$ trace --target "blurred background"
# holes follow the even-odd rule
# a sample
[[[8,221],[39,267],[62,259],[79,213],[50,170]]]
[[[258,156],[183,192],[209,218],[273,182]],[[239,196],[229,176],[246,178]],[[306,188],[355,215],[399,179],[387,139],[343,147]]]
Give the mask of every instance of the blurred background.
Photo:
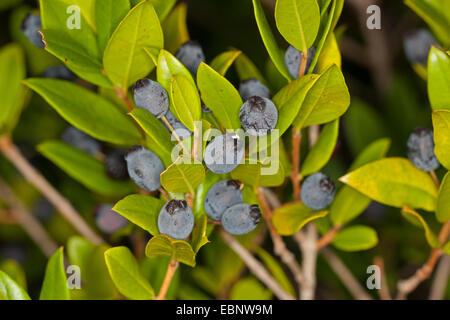
[[[403,48],[403,36],[410,30],[427,27],[422,20],[400,1],[385,0],[381,1],[347,0],[339,25],[343,70],[352,98],[352,104],[342,121],[338,146],[332,159],[323,171],[336,180],[345,173],[355,156],[367,145],[378,138],[389,137],[392,141],[389,156],[406,156],[406,140],[413,129],[420,126],[431,127],[431,112],[427,97],[426,82],[415,72],[406,58]],[[240,49],[265,73],[273,72],[273,67],[268,61],[268,56],[258,32],[250,0],[188,0],[188,27],[191,38],[200,42],[209,61],[229,47]],[[430,250],[422,231],[403,219],[399,210],[374,203],[355,222],[369,225],[377,229],[380,242],[376,248],[358,253],[337,253],[363,284],[367,278],[366,269],[377,255],[384,258],[388,281],[392,292],[398,279],[408,276],[427,259]],[[111,203],[117,200],[103,197],[91,192],[68,176],[36,151],[36,145],[48,139],[58,139],[68,124],[37,95],[33,94],[14,133],[14,140],[28,159],[39,169],[60,192],[68,198],[90,223],[94,226],[93,209],[98,203]],[[241,284],[239,289],[234,285],[239,277],[251,279],[239,259],[216,238],[211,243],[201,250],[199,266],[195,269],[181,268],[183,281],[175,281],[180,290],[172,290],[172,298],[245,298],[246,291],[255,284]],[[26,284],[32,297],[38,296],[46,261],[43,255],[14,222],[0,216],[0,268],[10,268],[16,262],[22,267],[26,276]],[[20,31],[20,24],[25,14],[38,7],[35,0],[0,0],[0,45],[15,42],[20,43],[26,50],[29,76],[39,76],[48,66],[60,64],[58,60],[30,44]],[[59,244],[64,245],[69,237],[76,233],[54,210],[33,187],[26,183],[11,164],[0,155],[0,176],[5,179],[49,231]],[[350,295],[326,263],[319,256],[317,299],[349,299]],[[368,30],[365,25],[367,3],[381,6],[382,30]],[[111,237],[110,242],[116,244],[133,243],[136,232],[129,236],[125,232]],[[427,298],[430,284],[429,279],[410,295],[412,299]],[[262,0],[274,31],[273,11],[275,0]],[[161,277],[150,261],[142,265],[150,277]],[[424,217],[436,231],[438,226],[433,215],[425,213]],[[282,198],[291,193],[288,185],[277,191]],[[271,242],[267,239],[262,246],[271,252]],[[236,83],[237,77],[232,67],[229,78]],[[288,247],[298,254],[296,244],[288,242]],[[288,44],[279,36],[278,43],[286,48]],[[260,297],[271,298],[270,291]],[[450,286],[447,286],[447,299],[450,298]],[[438,176],[442,177],[444,171],[438,171]],[[274,86],[283,86],[283,80]],[[221,265],[213,267],[218,260]],[[100,294],[98,298],[109,298]]]

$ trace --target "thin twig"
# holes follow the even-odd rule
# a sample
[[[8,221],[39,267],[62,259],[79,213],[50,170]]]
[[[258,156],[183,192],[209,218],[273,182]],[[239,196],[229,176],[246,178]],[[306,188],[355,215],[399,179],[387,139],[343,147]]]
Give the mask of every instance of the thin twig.
[[[306,226],[306,230],[303,241],[300,241],[300,247],[302,252],[303,262],[302,260],[304,281],[301,291],[301,300],[313,300],[315,296],[316,280],[316,269],[317,255],[318,251],[316,247],[317,239],[317,232],[316,228],[314,224],[311,223]]]
[[[171,200],[169,195],[164,188],[160,187],[159,189],[158,187],[158,191],[169,201]]]
[[[16,197],[11,189],[4,181],[0,179],[0,198],[12,209],[10,212],[13,216],[14,220],[21,226],[47,257],[49,257],[58,249],[58,245],[54,242],[39,222],[26,208],[20,200]]]
[[[301,131],[293,127],[292,132],[292,168],[291,179],[293,186],[294,199],[300,202],[300,181],[299,177],[300,171],[300,159],[301,135]]]
[[[125,92],[119,87],[117,85],[115,88],[115,91],[118,97],[122,100],[129,111],[131,111],[135,108],[134,107],[132,103]]]
[[[432,178],[438,189],[440,188],[440,182],[434,170],[432,170],[428,173],[430,173],[430,175]]]
[[[450,275],[450,255],[445,255],[440,261],[437,267],[431,287],[430,291],[429,300],[443,300],[445,296],[446,288],[448,284],[448,279]]]
[[[0,150],[6,158],[10,160],[22,174],[26,180],[38,189],[54,206],[60,214],[64,216],[68,222],[70,222],[77,231],[82,235],[95,244],[99,244],[104,243],[103,239],[93,231],[80,215],[73,207],[68,200],[61,195],[45,178],[42,174],[35,169],[21,153],[19,149],[13,144],[9,136],[4,136],[0,138]]]
[[[320,252],[325,259],[336,274],[341,280],[344,285],[349,291],[355,299],[360,300],[373,300],[372,298],[361,285],[358,281],[352,274],[350,271],[336,255],[331,249],[327,248],[323,248]]]
[[[172,259],[169,264],[166,273],[165,277],[162,284],[158,295],[155,299],[156,300],[165,300],[166,296],[174,275],[179,265],[178,261],[174,259]]]
[[[331,243],[334,239],[336,235],[339,231],[341,228],[341,226],[335,226],[332,228],[316,242],[316,246],[317,250],[321,250],[324,247]]]
[[[387,281],[385,269],[384,261],[382,257],[375,257],[374,260],[374,265],[378,266],[380,270],[381,276],[381,287],[379,291],[380,298],[383,300],[392,300],[392,299]]]
[[[263,283],[281,300],[294,300],[294,298],[281,287],[278,283],[258,260],[233,237],[220,228],[219,233],[224,242],[242,259],[252,273]]]

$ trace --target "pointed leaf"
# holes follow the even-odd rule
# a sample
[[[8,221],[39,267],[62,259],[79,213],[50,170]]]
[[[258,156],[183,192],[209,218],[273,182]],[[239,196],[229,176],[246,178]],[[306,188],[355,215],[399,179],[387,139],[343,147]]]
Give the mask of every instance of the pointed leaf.
[[[196,221],[195,226],[193,230],[192,235],[191,246],[195,253],[199,251],[201,247],[210,242],[207,237],[207,215],[203,215],[196,219]]]
[[[42,287],[39,300],[70,300],[70,296],[67,281],[66,273],[63,261],[63,248],[60,248],[51,256],[47,264],[44,281]]]
[[[192,267],[195,267],[195,254],[190,244],[183,240],[174,240],[168,236],[163,234],[152,237],[147,245],[145,250],[146,254],[150,258],[155,258],[159,256],[168,256],[180,262]]]
[[[407,206],[402,207],[402,215],[411,222],[415,225],[421,227],[425,232],[426,239],[430,246],[434,248],[439,248],[441,245],[437,237],[430,228],[427,223],[421,215]]]
[[[164,32],[165,45],[164,47],[170,52],[175,53],[181,46],[181,45],[190,40],[186,21],[187,11],[187,7],[186,3],[181,3],[177,5],[162,23],[162,27]]]
[[[437,110],[433,112],[432,116],[434,131],[435,152],[436,156],[441,164],[445,167],[450,170],[450,110],[442,109],[444,110]]]
[[[26,291],[22,288],[12,279],[4,272],[0,270],[0,300],[4,299],[9,300],[31,300],[29,296]]]
[[[187,78],[180,74],[181,75],[175,75],[172,77],[170,89],[170,96],[175,112],[176,117],[191,131],[194,131],[194,121],[200,121],[201,117],[201,103],[198,91],[196,86],[190,82]]]
[[[193,163],[194,159],[186,157],[180,157],[177,161],[167,168],[161,175],[161,183],[164,188],[168,191],[175,193],[184,193],[189,192],[193,195],[195,194],[195,190],[200,183],[205,179],[205,169],[203,165],[198,163]]]
[[[228,70],[236,59],[240,56],[242,52],[238,50],[231,50],[222,53],[217,56],[213,60],[210,64],[210,66],[220,74],[224,77]]]
[[[450,56],[445,52],[435,47],[432,47],[428,59],[428,92],[431,105],[434,110],[441,109],[450,109]]]
[[[277,209],[273,212],[272,221],[275,228],[280,235],[293,235],[309,222],[325,216],[329,213],[326,211],[314,211],[308,208],[302,203],[294,203],[285,205]]]
[[[374,247],[378,244],[378,237],[376,231],[370,227],[357,225],[358,226],[353,226],[340,230],[332,242],[335,247],[343,251],[353,252],[357,251],[361,251],[370,249]]]
[[[441,183],[440,189],[437,202],[436,213],[437,220],[441,222],[442,223],[444,223],[450,220],[450,172],[447,172]]]
[[[271,158],[269,163],[262,163],[259,161],[256,163],[249,163],[248,159],[245,164],[240,164],[236,169],[231,172],[231,176],[234,180],[238,180],[245,184],[253,186],[264,186],[269,187],[280,186],[284,182],[285,178],[285,173],[284,169],[282,165],[279,161]]]
[[[237,58],[235,62],[236,71],[237,71],[240,82],[242,82],[249,79],[257,79],[266,86],[269,87],[269,85],[263,75],[258,69],[254,63],[243,53],[241,53]]]

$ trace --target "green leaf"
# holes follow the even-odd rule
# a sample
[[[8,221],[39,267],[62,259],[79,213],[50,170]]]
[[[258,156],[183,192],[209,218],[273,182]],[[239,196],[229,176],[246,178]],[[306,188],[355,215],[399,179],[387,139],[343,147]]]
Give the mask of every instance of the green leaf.
[[[316,143],[310,151],[304,161],[300,172],[302,176],[306,176],[319,171],[321,169],[327,164],[330,159],[332,155],[337,142],[339,130],[339,119],[337,119],[332,122],[326,125],[322,130],[318,139]]]
[[[450,172],[447,172],[441,183],[441,184],[437,201],[436,211],[436,215],[438,222],[439,220],[442,224],[450,220]]]
[[[445,167],[450,170],[450,110],[443,109],[445,110],[437,110],[433,112],[432,116],[434,131],[435,152],[436,156],[441,164]]]
[[[278,208],[273,212],[272,221],[275,228],[280,235],[284,235],[286,236],[295,234],[297,232],[304,226],[309,222],[325,216],[329,213],[326,211],[314,211],[308,208],[302,203],[291,203]]]
[[[343,251],[353,252],[357,251],[361,251],[370,249],[374,247],[378,244],[378,239],[377,234],[375,230],[367,226],[357,225],[358,226],[353,226],[340,230],[332,242],[335,247]]]
[[[106,73],[113,83],[119,86],[122,90],[126,90],[129,86],[138,80],[148,75],[154,66],[153,62],[144,49],[144,47],[163,48],[164,44],[163,32],[157,15],[151,3],[144,1],[133,8],[117,27],[110,39],[104,53],[103,62]]]
[[[284,182],[285,178],[285,171],[280,161],[274,159],[270,159],[270,162],[265,162],[257,161],[257,163],[247,163],[250,161],[246,158],[246,163],[239,165],[236,169],[231,172],[231,176],[234,180],[238,180],[245,184],[253,186],[264,186],[269,187],[280,186]]]
[[[228,80],[218,73],[205,63],[201,63],[197,72],[197,83],[201,93],[201,97],[204,103],[211,109],[215,116],[224,127],[228,129],[239,129],[241,126],[239,118],[239,111],[243,103],[238,91],[236,89]]]
[[[242,52],[239,50],[230,50],[220,54],[216,57],[213,60],[210,64],[211,68],[212,68],[217,71],[220,75],[225,76],[228,70],[236,59],[240,56]]]
[[[444,254],[450,255],[450,241],[448,242],[443,246],[442,250]]]
[[[181,46],[181,45],[190,40],[190,39],[186,22],[187,12],[187,7],[186,3],[180,3],[174,8],[163,22],[162,26],[164,34],[165,43],[165,47],[169,52],[175,53]]]
[[[4,272],[22,288],[26,291],[27,287],[27,282],[25,273],[22,267],[16,260],[11,259],[7,259],[0,262],[0,270]],[[0,291],[1,293],[1,288]]]
[[[194,204],[193,208],[194,216],[197,218],[203,216],[201,215],[206,215],[206,211],[204,209],[204,200],[207,193],[212,186],[216,183],[221,180],[221,176],[213,173],[214,172],[208,171],[206,174],[204,181],[198,186],[196,192],[194,200]]]
[[[136,195],[129,195],[115,204],[113,210],[117,212],[133,223],[152,234],[153,235],[159,234],[157,223],[158,215],[164,204],[161,200],[148,196],[134,194]]]
[[[335,65],[334,65],[322,74],[309,91],[305,99],[298,115],[294,122],[294,126],[299,129],[308,126],[326,123],[336,119],[343,115],[350,105],[350,96],[341,70]]]
[[[284,290],[294,296],[296,295],[295,290],[290,281],[279,262],[266,251],[259,247],[256,251],[257,256],[258,256],[276,280]]]
[[[148,143],[146,144],[149,149],[157,154],[163,162],[166,167],[172,163],[171,159],[171,155],[172,149],[174,145],[171,139],[171,135],[161,122],[147,111],[140,108],[136,108],[128,114],[136,121],[146,134]]]
[[[145,250],[146,254],[149,258],[154,258],[160,256],[168,256],[180,262],[192,267],[195,267],[195,254],[190,244],[183,240],[174,240],[168,236],[163,234],[152,237],[147,245]]]
[[[175,112],[176,117],[191,131],[194,131],[194,121],[200,121],[201,117],[201,103],[198,91],[196,85],[192,84],[187,78],[180,74],[181,75],[175,75],[172,77],[170,89],[170,96]]]
[[[40,300],[70,300],[70,296],[69,291],[67,284],[67,279],[63,259],[63,248],[60,248],[51,256],[47,264],[44,281],[42,287],[40,294]]]
[[[354,219],[364,211],[368,207],[372,200],[358,191],[346,185],[340,189],[330,207],[330,218],[334,226],[345,224]],[[360,154],[354,162],[349,170],[352,171],[370,162],[382,159],[386,155],[390,145],[390,139],[381,139],[372,143],[362,152]]]
[[[158,16],[161,21],[167,16],[173,7],[176,2],[176,0],[148,0],[153,6]],[[131,0],[132,6],[134,6],[139,3],[143,1],[144,0]]]
[[[17,120],[25,102],[24,98],[26,95],[21,81],[25,78],[26,73],[25,66],[25,60],[23,52],[20,46],[15,44],[11,44],[4,47],[0,50],[0,71],[2,76],[0,78],[0,95],[2,98],[2,105],[0,109],[0,134],[12,129],[17,121]]]
[[[89,256],[93,251],[96,246],[86,239],[80,236],[73,236],[68,240],[66,249],[69,260],[72,265],[79,265],[82,271],[86,262]]]
[[[272,292],[261,284],[258,280],[253,277],[249,277],[241,279],[235,283],[230,293],[230,300],[270,300],[273,296]]]
[[[266,86],[269,87],[268,83],[262,74],[258,69],[254,63],[243,53],[241,53],[237,58],[235,62],[235,66],[240,82],[242,82],[249,79],[257,79]]]
[[[26,291],[22,288],[12,279],[4,272],[0,270],[0,300],[4,299],[7,300],[31,300],[29,296]]]
[[[194,196],[196,187],[205,179],[205,170],[204,166],[200,163],[195,163],[193,158],[187,157],[180,157],[170,166],[162,173],[160,178],[162,186],[168,191],[175,193],[184,193],[189,192]]]
[[[139,144],[141,140],[141,133],[133,121],[120,112],[118,108],[109,101],[82,87],[67,81],[52,79],[44,79],[33,78],[23,81],[26,85],[39,94],[66,120],[79,129],[100,140],[113,143],[120,145],[128,145]]]
[[[386,158],[368,164],[340,178],[340,181],[350,186],[374,200],[384,204],[396,207],[402,207],[405,205],[430,211],[435,211],[437,195],[437,189],[432,179],[427,173],[416,168],[409,160],[402,158]]]
[[[428,59],[428,92],[431,105],[434,110],[439,109],[450,109],[450,56],[445,52],[435,47],[432,47]]]
[[[176,57],[166,50],[162,49],[160,52],[158,59],[157,76],[157,80],[166,90],[168,93],[170,90],[171,83],[173,75],[181,75],[188,79],[195,87],[195,82],[190,72]]]
[[[333,65],[335,65],[341,68],[342,60],[341,53],[339,49],[339,46],[334,33],[330,33],[327,38],[318,59],[317,70],[317,74],[321,74],[327,70],[327,69]]]
[[[103,53],[106,47],[111,36],[118,25],[130,10],[130,0],[98,0],[94,2],[94,6],[97,35],[98,42],[99,46],[99,50]]]
[[[430,228],[427,223],[420,214],[413,210],[407,206],[402,207],[402,215],[412,223],[417,226],[421,227],[425,232],[426,239],[430,246],[434,248],[439,248],[441,245],[437,237]]]
[[[195,253],[199,251],[201,247],[210,242],[207,237],[207,217],[206,215],[202,215],[196,219],[196,223],[194,228],[192,234],[191,246]]]
[[[291,80],[292,78],[290,75],[284,62],[284,58],[283,54],[276,41],[266,17],[264,13],[264,10],[260,0],[253,0],[254,11],[255,17],[259,30],[262,39],[270,57],[278,70],[287,80]]]
[[[103,195],[118,196],[133,192],[136,189],[130,181],[122,181],[111,179],[106,173],[106,169],[104,164],[90,155],[71,146],[62,142],[56,140],[43,143],[38,146],[38,151],[68,174],[73,178],[92,190]]]
[[[318,4],[316,0],[277,0],[275,10],[275,18],[278,30],[289,43],[302,52],[307,52],[308,50],[313,44],[316,38],[320,24],[320,13]]]
[[[149,300],[154,298],[154,290],[146,278],[140,272],[138,263],[128,248],[122,246],[109,249],[105,251],[105,258],[109,273],[115,285],[121,294],[130,299],[137,300]]]

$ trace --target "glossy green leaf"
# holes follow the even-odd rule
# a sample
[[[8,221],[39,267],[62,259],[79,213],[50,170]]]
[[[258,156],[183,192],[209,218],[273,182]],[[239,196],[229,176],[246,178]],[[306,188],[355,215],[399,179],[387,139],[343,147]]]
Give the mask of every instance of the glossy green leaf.
[[[95,245],[86,239],[80,236],[74,236],[68,239],[66,251],[67,255],[71,264],[80,266],[80,269],[82,269],[88,258],[95,248]]]
[[[195,267],[195,254],[190,244],[183,240],[174,240],[168,236],[163,234],[152,237],[147,245],[145,250],[146,254],[150,258],[155,258],[159,256],[168,256],[180,262],[192,267]]]
[[[265,15],[263,7],[260,0],[253,0],[253,4],[255,17],[259,30],[261,37],[268,52],[272,60],[276,67],[283,76],[288,80],[292,79],[284,63],[284,57],[282,52],[277,43],[273,34],[270,26]]]
[[[205,63],[201,63],[197,73],[197,83],[201,93],[201,97],[203,101],[212,111],[214,115],[223,126],[228,129],[239,129],[241,126],[239,118],[239,111],[243,103],[239,93],[229,81]]]
[[[284,182],[285,178],[285,173],[284,169],[282,165],[279,161],[274,159],[270,159],[269,162],[263,162],[257,161],[257,163],[249,163],[249,160],[247,158],[246,163],[239,165],[236,169],[231,172],[231,176],[234,180],[238,180],[245,184],[253,186],[264,186],[269,187],[280,186]]]
[[[22,288],[9,276],[4,272],[0,270],[0,300],[4,299],[7,300],[31,300],[29,296],[26,291]]]
[[[369,227],[365,226],[357,225],[358,226],[353,226],[340,230],[332,242],[335,247],[343,251],[353,252],[357,251],[361,251],[370,249],[374,247],[378,244],[378,238],[377,234],[375,230]]]
[[[0,95],[2,98],[2,105],[0,109],[0,134],[13,128],[22,109],[25,101],[24,99],[26,95],[24,88],[21,82],[24,78],[26,74],[25,65],[25,58],[22,49],[17,44],[11,44],[4,47],[0,50],[0,71],[3,76],[0,77]]]
[[[7,259],[0,262],[0,270],[4,272],[22,288],[26,291],[27,289],[27,282],[25,272],[20,264],[15,260],[11,259]]]
[[[115,247],[105,251],[105,258],[109,273],[115,285],[121,294],[130,299],[137,300],[152,300],[155,294],[152,287],[146,278],[140,272],[138,263],[128,248],[124,247]]]
[[[436,156],[441,164],[445,167],[450,170],[450,110],[443,109],[445,110],[437,110],[433,112],[432,116],[434,131],[435,152]]]
[[[192,234],[191,246],[195,253],[199,251],[201,247],[209,243],[210,242],[207,237],[207,217],[206,215],[202,215],[196,219],[195,227],[194,228]]]
[[[210,66],[220,74],[224,77],[228,70],[236,59],[240,56],[242,52],[239,50],[230,50],[220,54],[216,57],[214,58],[210,64]]]
[[[436,212],[436,216],[438,220],[442,223],[444,223],[450,220],[450,172],[447,172],[441,183],[440,189],[437,202]]]
[[[402,215],[411,222],[415,225],[421,227],[425,232],[426,239],[430,246],[434,248],[439,248],[441,245],[437,237],[430,228],[427,223],[421,215],[407,206],[402,207]]]
[[[430,211],[435,211],[437,195],[437,189],[432,179],[427,173],[416,168],[409,160],[402,158],[386,158],[368,164],[340,178],[339,180],[374,200],[384,204],[396,207],[402,207],[405,205]]]
[[[130,9],[130,0],[95,0],[94,3],[95,18],[96,24],[97,36],[99,47],[100,52],[104,52],[105,49],[111,36],[118,25],[126,15]]]
[[[181,45],[190,40],[189,34],[186,21],[187,13],[187,7],[186,3],[180,3],[174,8],[163,22],[162,26],[164,34],[165,45],[164,47],[170,52],[175,53],[181,46]]]
[[[332,122],[326,125],[322,130],[316,143],[313,147],[309,152],[306,158],[303,163],[301,170],[301,175],[306,176],[319,171],[327,164],[330,159],[332,155],[337,142],[339,130],[339,119],[337,119]]]
[[[168,93],[170,90],[171,83],[173,75],[181,75],[188,79],[195,87],[195,82],[190,72],[176,57],[166,50],[162,49],[160,52],[158,59],[157,76],[158,81]]]
[[[153,235],[159,234],[157,223],[158,215],[164,204],[165,203],[156,198],[148,196],[135,194],[128,196],[116,203],[113,210],[117,212],[133,223],[152,234]]]
[[[113,104],[109,101],[82,87],[67,81],[52,79],[42,79],[32,78],[24,81],[25,84],[44,98],[60,115],[74,126],[94,137],[100,140],[113,143],[120,145],[128,145],[139,144],[141,140],[141,133],[136,125]]]
[[[170,165],[172,163],[171,159],[171,155],[172,149],[174,145],[171,139],[171,135],[161,122],[147,111],[140,108],[136,108],[128,114],[132,115],[131,116],[139,125],[144,131],[147,136],[147,148],[157,154],[166,166]]]
[[[231,290],[230,295],[230,300],[270,300],[273,296],[272,292],[261,284],[258,280],[253,277],[248,277],[238,280],[234,285]]]
[[[371,203],[371,199],[349,186],[343,186],[339,191],[336,196],[330,207],[330,218],[334,226],[345,224],[354,219],[364,211],[369,205]],[[382,159],[386,155],[390,145],[390,139],[381,139],[374,142],[361,152],[352,165],[349,171],[352,171],[370,162]]]
[[[153,62],[145,51],[143,47],[162,48],[164,44],[163,32],[157,15],[153,7],[150,2],[144,1],[133,8],[122,21],[116,29],[110,39],[104,53],[103,62],[105,70],[108,76],[114,84],[125,90],[132,84],[138,80],[148,75],[154,66]]]
[[[195,163],[193,158],[185,157],[181,157],[170,166],[162,173],[160,178],[162,186],[168,191],[175,193],[184,193],[189,192],[194,196],[196,187],[205,179],[205,169],[203,165],[199,163]]]
[[[173,7],[176,2],[176,0],[148,0],[153,6],[158,16],[161,21],[167,16]],[[131,0],[131,3],[133,7],[144,0]]]
[[[39,152],[59,167],[73,178],[92,190],[101,194],[112,196],[119,196],[133,192],[135,188],[131,182],[127,181],[114,180],[107,175],[105,165],[100,161],[85,152],[59,141],[48,141],[39,145],[38,148]]]
[[[450,109],[450,56],[445,52],[433,46],[429,54],[428,65],[428,92],[431,105],[434,110],[441,109]]]
[[[63,248],[60,248],[51,256],[47,264],[45,275],[42,287],[40,294],[40,300],[70,300],[70,296],[67,281],[66,273],[63,260]]]
[[[297,232],[304,226],[309,222],[325,216],[329,213],[326,211],[314,211],[308,208],[302,203],[291,203],[278,208],[273,212],[272,221],[275,228],[280,235],[284,235],[286,236],[295,234]]]
[[[275,18],[278,30],[289,43],[302,52],[307,52],[314,42],[318,33],[320,22],[320,14],[318,4],[316,0],[277,0],[275,10]]]
[[[191,131],[194,131],[194,121],[200,121],[201,117],[201,103],[198,91],[196,86],[183,75],[179,74],[172,77],[170,88],[170,96],[175,112],[176,117]]]
[[[242,82],[249,79],[257,79],[262,83],[268,87],[270,87],[269,86],[266,80],[263,75],[258,69],[254,63],[244,53],[241,53],[237,58],[235,62],[235,66],[240,82]]]
[[[301,128],[313,125],[326,123],[336,119],[345,113],[350,104],[350,96],[345,81],[344,77],[340,69],[335,64],[322,74],[309,91],[305,99],[298,115],[294,122],[294,126],[297,128]]]
[[[317,69],[317,73],[320,74],[324,73],[327,69],[333,65],[337,65],[341,69],[342,59],[339,47],[334,33],[330,33],[325,42],[322,50],[318,59]]]

